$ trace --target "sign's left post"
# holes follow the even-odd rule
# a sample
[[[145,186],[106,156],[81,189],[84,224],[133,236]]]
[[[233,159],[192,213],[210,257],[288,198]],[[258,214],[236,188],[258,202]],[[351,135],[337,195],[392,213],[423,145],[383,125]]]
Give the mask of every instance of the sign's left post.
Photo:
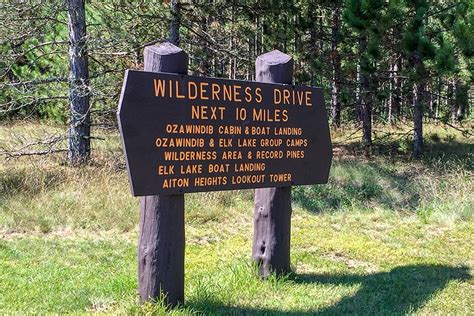
[[[157,195],[140,197],[140,225],[138,253],[138,278],[140,299],[142,303],[148,300],[159,299],[162,294],[167,304],[171,306],[175,306],[184,302],[184,266],[185,244],[184,199],[184,194],[176,194],[174,195]],[[144,51],[144,71],[161,72],[187,74],[188,66],[188,56],[181,48],[167,42],[159,45],[147,46]]]

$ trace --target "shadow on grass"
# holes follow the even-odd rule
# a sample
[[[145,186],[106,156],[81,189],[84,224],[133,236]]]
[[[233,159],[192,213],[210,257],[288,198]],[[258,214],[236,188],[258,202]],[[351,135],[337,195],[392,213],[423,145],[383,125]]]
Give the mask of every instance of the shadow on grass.
[[[345,275],[341,276],[321,275],[296,275],[294,279],[296,283],[316,283],[338,285],[361,284],[360,290],[352,296],[343,299],[333,305],[318,311],[318,313],[325,314],[405,314],[411,311],[415,311],[436,293],[440,291],[452,280],[466,280],[470,278],[468,267],[453,267],[442,265],[409,265],[395,268],[388,272],[384,272],[367,275]]]
[[[404,314],[415,311],[425,304],[431,297],[441,290],[451,281],[457,280],[462,281],[470,278],[469,271],[467,267],[453,267],[442,265],[409,265],[395,268],[391,271],[367,275],[317,275],[313,274],[291,275],[288,281],[298,284],[308,284],[315,283],[333,286],[355,285],[359,284],[360,288],[354,295],[346,297],[332,305],[321,309],[313,310],[287,311],[263,308],[226,306],[214,301],[203,301],[191,302],[187,305],[199,313],[207,314],[246,315],[310,315],[319,314],[328,315],[351,314]]]

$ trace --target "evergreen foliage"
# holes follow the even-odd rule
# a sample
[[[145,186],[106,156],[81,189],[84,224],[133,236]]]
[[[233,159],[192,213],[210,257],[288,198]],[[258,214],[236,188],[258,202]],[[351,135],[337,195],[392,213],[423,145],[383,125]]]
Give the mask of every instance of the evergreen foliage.
[[[258,55],[277,48],[295,58],[295,83],[320,86],[324,89],[333,124],[359,124],[363,127],[365,143],[369,148],[373,138],[372,125],[414,120],[415,112],[414,103],[419,102],[423,119],[460,124],[471,116],[474,42],[474,3],[468,0],[427,1],[423,0],[365,0],[228,1],[215,0],[203,2],[180,1],[180,45],[190,55],[190,74],[250,80],[255,79],[254,62]],[[6,120],[36,117],[66,122],[68,118],[67,107],[69,91],[68,65],[67,8],[64,1],[35,1],[2,2],[0,10],[0,119]],[[144,47],[167,39],[171,15],[169,3],[156,0],[138,1],[93,1],[86,1],[87,37],[90,80],[89,90],[93,126],[115,126],[115,111],[124,70],[128,68],[142,69]],[[420,96],[414,93],[414,86],[419,87]]]

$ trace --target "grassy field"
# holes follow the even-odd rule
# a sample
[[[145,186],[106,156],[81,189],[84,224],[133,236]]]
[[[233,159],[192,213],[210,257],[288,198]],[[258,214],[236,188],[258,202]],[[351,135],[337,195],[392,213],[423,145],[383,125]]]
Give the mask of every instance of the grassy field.
[[[292,242],[292,273],[284,277],[273,277],[264,281],[258,279],[250,262],[252,234],[253,191],[223,192],[186,195],[186,304],[173,310],[173,314],[277,314],[290,315],[313,314],[474,314],[474,282],[472,277],[474,264],[474,186],[473,181],[474,143],[454,130],[435,125],[426,127],[427,155],[420,161],[411,161],[409,143],[404,135],[408,130],[376,129],[377,145],[371,158],[365,158],[357,141],[359,134],[349,128],[333,132],[335,156],[329,184],[324,186],[295,187],[293,191]],[[138,200],[130,195],[117,135],[99,130],[100,140],[94,140],[92,163],[81,170],[64,166],[64,153],[45,156],[2,160],[0,167],[0,313],[89,312],[122,313],[166,313],[161,303],[138,306],[137,271]],[[9,149],[52,132],[63,133],[59,127],[36,123],[0,126],[0,148]]]

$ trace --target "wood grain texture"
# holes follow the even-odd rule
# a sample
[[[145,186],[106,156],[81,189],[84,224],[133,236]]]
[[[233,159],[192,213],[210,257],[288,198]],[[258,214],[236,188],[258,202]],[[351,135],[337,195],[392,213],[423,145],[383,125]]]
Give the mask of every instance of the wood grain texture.
[[[140,301],[144,302],[148,300],[159,299],[160,295],[164,295],[166,303],[172,307],[184,302],[184,256],[185,242],[184,207],[184,194],[178,195],[167,195],[145,196],[140,198],[140,230],[138,256],[138,274]],[[186,53],[171,43],[164,43],[157,46],[146,47],[144,52],[145,60],[145,71],[160,71],[173,73],[186,74],[188,66],[188,57]]]
[[[259,276],[265,278],[269,276],[272,271],[278,274],[284,274],[290,272],[290,248],[291,226],[291,187],[285,187],[281,188],[270,188],[256,189],[254,199],[254,235],[252,251],[252,258],[259,267]],[[293,75],[293,59],[289,56],[275,49],[274,51],[258,56],[256,60],[256,81],[291,84]]]
[[[184,195],[158,195],[156,196],[146,196],[140,198],[140,208],[141,212],[140,221],[140,229],[138,259],[139,289],[141,302],[159,298],[161,294],[165,295],[167,304],[174,306],[180,303],[184,302],[184,250],[185,246],[184,213]]]

